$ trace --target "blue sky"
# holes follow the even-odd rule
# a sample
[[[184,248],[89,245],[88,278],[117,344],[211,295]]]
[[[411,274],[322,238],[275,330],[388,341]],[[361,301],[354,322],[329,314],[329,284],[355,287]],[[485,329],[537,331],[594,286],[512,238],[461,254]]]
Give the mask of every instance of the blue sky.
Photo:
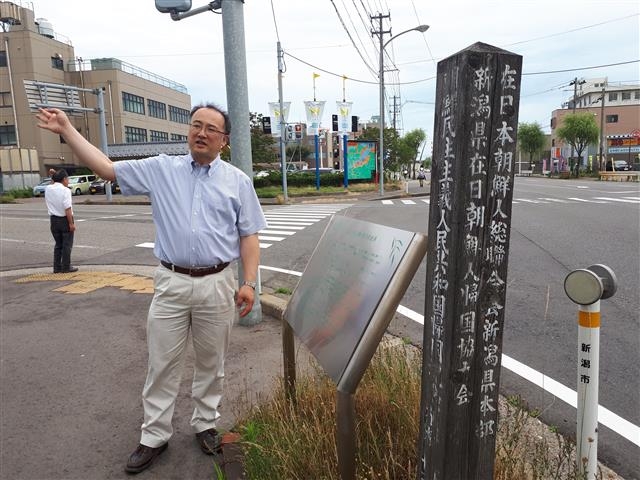
[[[283,80],[284,99],[291,102],[290,122],[305,121],[303,101],[313,99],[313,72],[321,74],[315,81],[317,100],[326,100],[323,126],[330,127],[331,114],[336,113],[335,102],[343,99],[343,74],[349,78],[344,85],[347,100],[353,102],[353,114],[365,120],[378,113],[378,38],[371,35],[372,26],[367,14],[390,13],[390,22],[385,19],[384,30],[391,28],[393,35],[421,24],[431,25],[426,33],[410,32],[390,42],[386,49],[393,63],[387,61],[386,95],[391,103],[396,95],[399,108],[396,125],[405,132],[419,127],[432,136],[437,62],[479,41],[523,55],[520,122],[538,122],[547,133],[551,111],[559,107],[573,94],[569,83],[575,78],[608,77],[609,82],[640,83],[640,3],[635,0],[544,0],[478,1],[389,0],[245,0],[244,12],[250,111],[268,114],[268,102],[278,99],[276,45],[278,38],[286,54],[286,73]],[[194,103],[210,100],[226,106],[222,25],[221,16],[208,12],[176,22],[155,9],[154,0],[114,0],[99,3],[102,9],[88,12],[86,4],[77,0],[32,0],[36,18],[47,18],[57,34],[70,39],[77,55],[84,58],[115,57],[181,83],[187,87]],[[193,0],[193,8],[207,5],[207,1]],[[636,60],[624,65],[611,65]]]

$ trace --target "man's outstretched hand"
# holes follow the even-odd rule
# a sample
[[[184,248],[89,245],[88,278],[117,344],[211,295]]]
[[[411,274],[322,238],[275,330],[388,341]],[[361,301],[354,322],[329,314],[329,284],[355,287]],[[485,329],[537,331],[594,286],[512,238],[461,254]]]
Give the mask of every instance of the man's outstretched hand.
[[[69,119],[63,111],[55,108],[48,108],[46,109],[40,108],[38,113],[36,115],[38,122],[37,126],[50,131],[59,135],[63,133],[70,124]]]

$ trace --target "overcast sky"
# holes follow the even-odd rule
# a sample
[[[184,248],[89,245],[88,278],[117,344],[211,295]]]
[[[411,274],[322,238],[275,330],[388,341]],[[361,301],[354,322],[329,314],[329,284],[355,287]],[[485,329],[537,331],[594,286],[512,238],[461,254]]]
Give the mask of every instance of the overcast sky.
[[[291,102],[290,122],[305,121],[303,101],[313,99],[313,72],[321,75],[315,80],[316,100],[326,100],[323,126],[331,128],[331,114],[336,112],[335,102],[343,100],[343,82],[347,101],[353,101],[353,114],[367,121],[379,111],[377,37],[371,35],[372,25],[369,15],[390,14],[383,27],[394,35],[421,24],[431,25],[426,33],[410,32],[390,42],[386,49],[391,58],[385,80],[389,102],[399,96],[397,126],[404,133],[419,127],[432,136],[437,62],[479,41],[508,50],[524,57],[519,122],[538,122],[547,133],[551,113],[573,94],[569,83],[575,78],[608,77],[609,83],[640,84],[640,3],[636,0],[505,0],[245,0],[244,12],[250,111],[269,115],[268,102],[278,100],[276,44],[278,37],[285,52],[286,72],[283,80],[284,100]],[[211,100],[226,107],[222,19],[220,15],[207,12],[176,22],[156,10],[154,0],[108,0],[90,3],[82,0],[22,0],[34,8],[36,18],[47,18],[56,34],[69,39],[75,48],[76,55],[85,58],[115,57],[185,85],[194,104]],[[207,0],[193,0],[193,8],[207,5]]]

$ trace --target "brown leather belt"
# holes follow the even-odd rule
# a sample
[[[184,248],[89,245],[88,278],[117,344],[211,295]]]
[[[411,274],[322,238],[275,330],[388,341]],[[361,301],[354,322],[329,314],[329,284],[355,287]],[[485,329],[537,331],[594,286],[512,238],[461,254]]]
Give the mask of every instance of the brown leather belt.
[[[225,269],[229,264],[229,262],[219,264],[215,266],[209,267],[187,268],[182,267],[169,263],[170,262],[161,261],[161,264],[168,269],[178,273],[189,275],[193,277],[199,277],[218,273]]]

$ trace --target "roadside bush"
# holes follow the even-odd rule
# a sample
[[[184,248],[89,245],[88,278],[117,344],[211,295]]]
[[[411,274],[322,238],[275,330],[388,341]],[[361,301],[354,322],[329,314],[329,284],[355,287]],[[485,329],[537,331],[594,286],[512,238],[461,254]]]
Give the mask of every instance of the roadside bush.
[[[2,204],[11,203],[15,203],[15,199],[12,195],[7,193],[8,194],[4,194],[0,195],[0,203]]]
[[[9,195],[13,197],[14,198],[30,198],[34,195],[33,194],[32,188],[14,188],[4,193],[5,195]]]

